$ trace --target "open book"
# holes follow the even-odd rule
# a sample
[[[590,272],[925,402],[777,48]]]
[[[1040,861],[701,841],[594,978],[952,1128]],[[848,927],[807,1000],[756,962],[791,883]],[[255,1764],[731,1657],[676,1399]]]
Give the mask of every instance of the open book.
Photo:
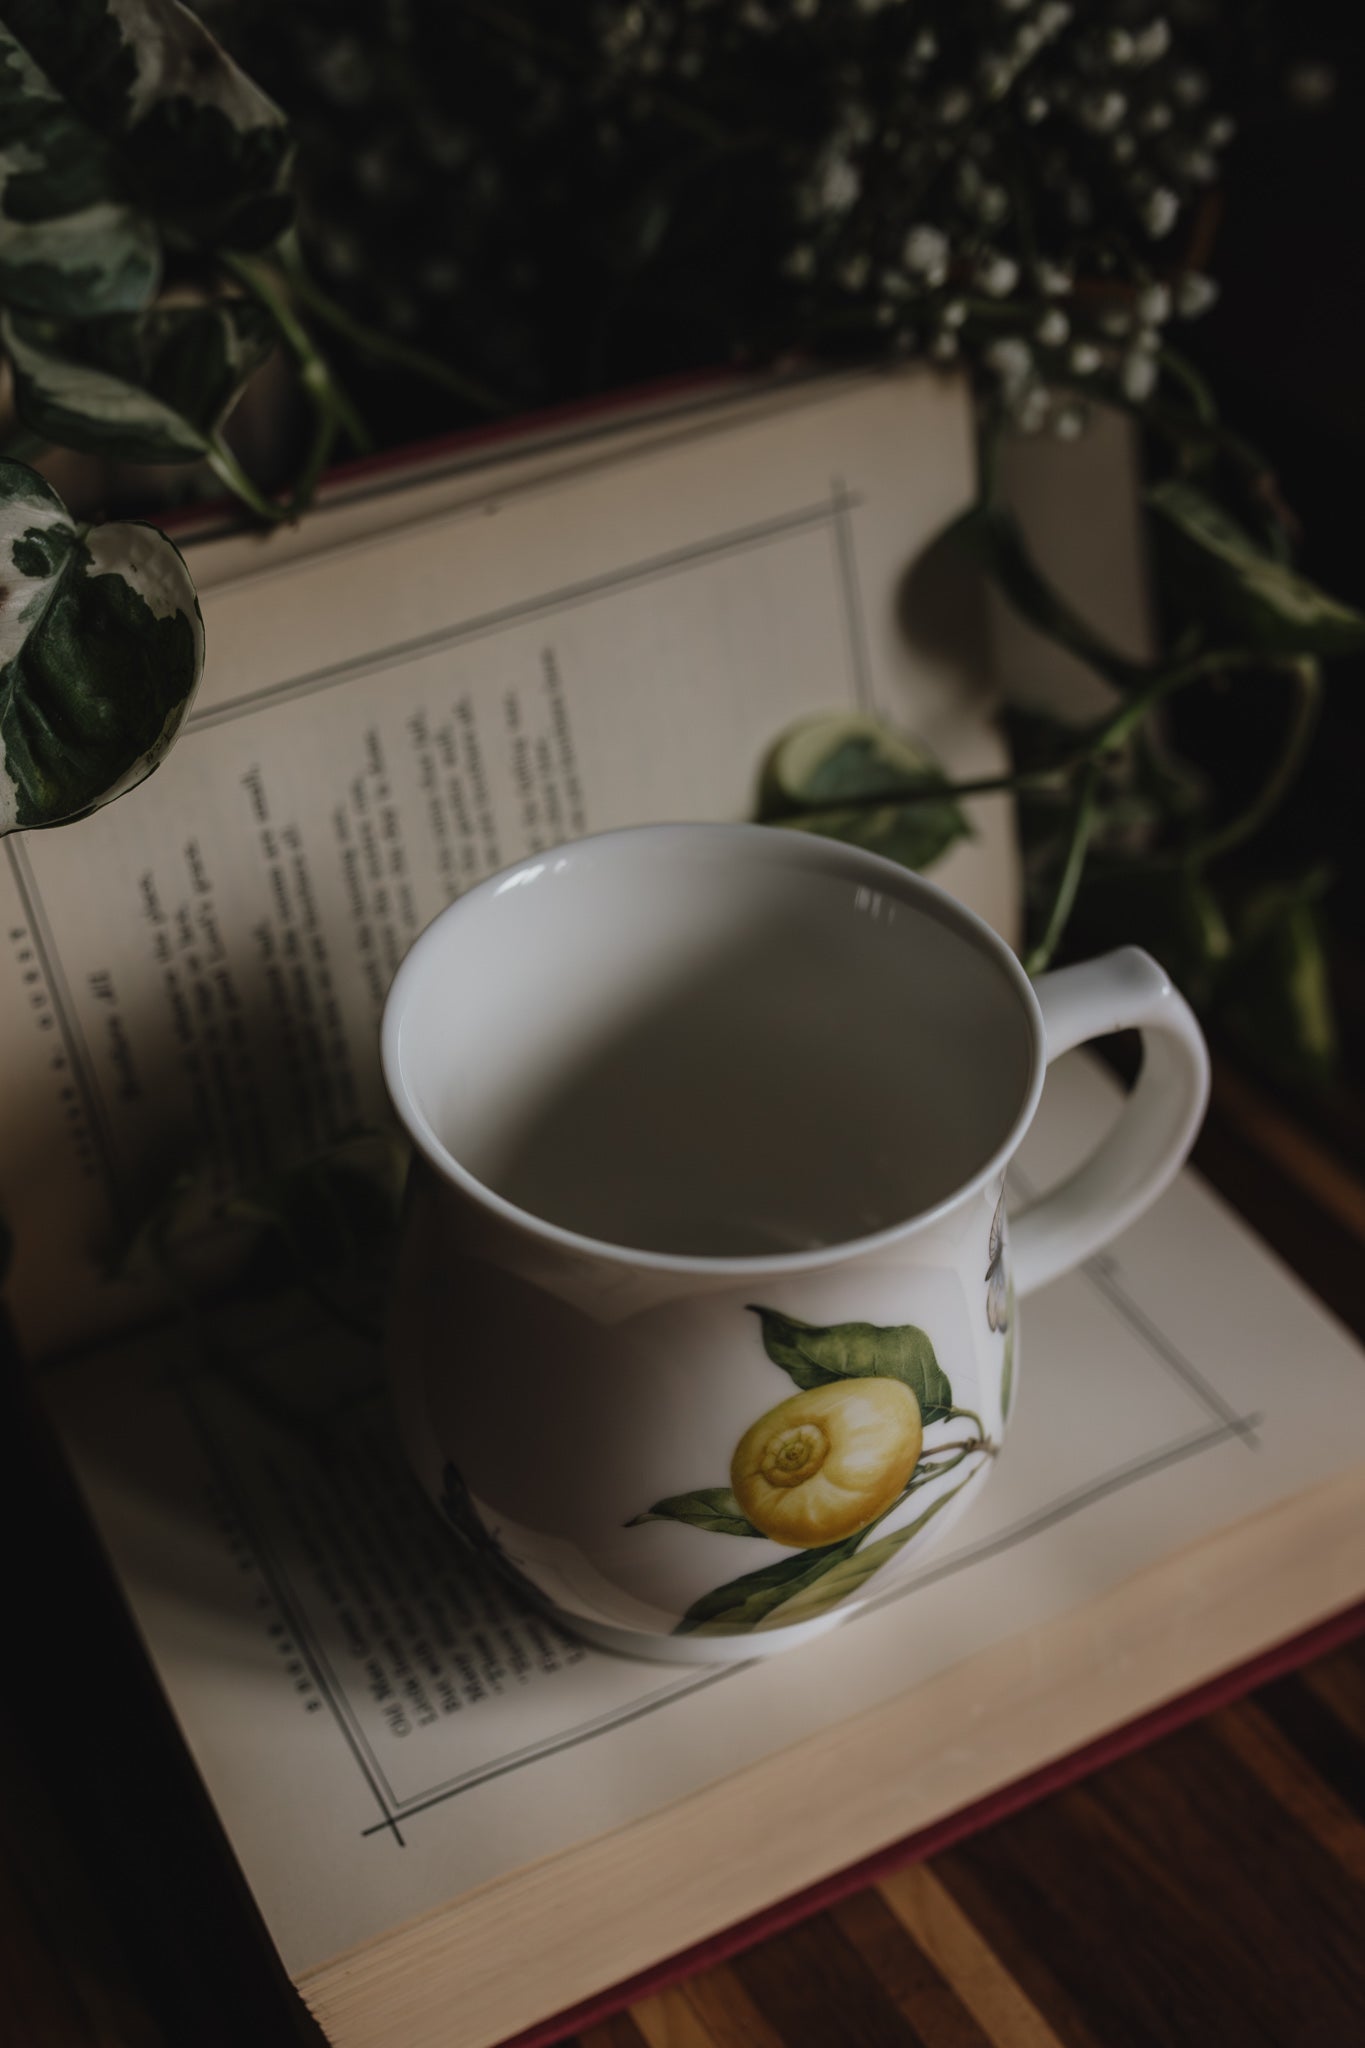
[[[383,1116],[373,1040],[386,981],[415,931],[469,880],[556,837],[656,816],[744,816],[766,744],[803,712],[860,705],[894,718],[963,778],[1003,766],[982,656],[947,633],[906,636],[906,565],[971,495],[970,417],[959,385],[919,373],[680,396],[603,423],[357,481],[296,534],[196,541],[211,664],[184,741],[144,790],[76,827],[8,842],[0,874],[14,964],[0,980],[2,1195],[18,1227],[18,1311],[31,1350],[56,1356],[41,1384],[131,1610],[283,1964],[335,2043],[488,2048],[983,1798],[1365,1596],[1365,1363],[1358,1349],[1189,1175],[1105,1257],[1025,1305],[1019,1407],[998,1476],[926,1571],[822,1642],[761,1664],[682,1671],[587,1651],[463,1556],[401,1462],[374,1351],[293,1298],[126,1336],[151,1304],[108,1270],[108,1252],[182,1173],[221,1191]],[[1017,1172],[1045,1186],[1086,1147],[1114,1087],[1076,1057],[1056,1068]],[[975,833],[933,872],[1008,934],[1018,887],[1006,805],[974,806]]]
[[[0,978],[0,1202],[18,1226],[13,1302],[22,1337],[44,1352],[133,1320],[145,1303],[106,1277],[111,1252],[187,1174],[212,1198],[384,1118],[376,1029],[388,983],[410,940],[461,888],[519,857],[587,831],[650,820],[750,816],[765,749],[797,717],[843,707],[880,713],[910,731],[961,779],[1003,769],[984,669],[935,632],[919,645],[906,635],[902,587],[908,565],[972,497],[972,423],[961,383],[921,373],[824,381],[631,411],[611,432],[557,434],[474,467],[426,463],[404,489],[383,471],[290,534],[199,542],[189,553],[201,594],[208,651],[205,679],[171,758],[137,794],[72,827],[6,839],[0,863],[0,922],[11,956]],[[1008,807],[998,798],[975,807],[976,836],[954,846],[935,876],[1007,932],[1017,891]]]

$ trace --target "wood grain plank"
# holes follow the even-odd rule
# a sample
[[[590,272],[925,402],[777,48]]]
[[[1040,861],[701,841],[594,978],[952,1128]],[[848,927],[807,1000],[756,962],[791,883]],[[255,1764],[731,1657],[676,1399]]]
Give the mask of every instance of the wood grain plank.
[[[707,2028],[716,2048],[785,2048],[783,2038],[756,2006],[731,1968],[724,1965],[706,1971],[680,1987],[683,1997]]]
[[[715,2035],[708,2029],[681,1986],[673,1986],[630,2007],[630,2017],[650,2048],[719,2048]]]
[[[1045,1946],[1053,1926],[1039,1906],[1051,1903],[1045,1875],[1038,1881],[1035,1858],[1025,1843],[1016,1856],[1015,1845],[1025,1813],[936,1858],[929,1868],[957,1909],[1064,2048],[1113,2048],[1113,2044],[1091,2028],[1083,2007],[1053,1965]],[[1083,1915],[1074,1922],[1077,1938],[1090,1939]],[[1063,1803],[1064,1794],[1044,1803],[1050,1812]]]
[[[821,1914],[759,1945],[735,1960],[732,1968],[786,2048],[925,2048],[920,2037],[881,1984],[844,1939],[830,1914]]]
[[[629,2012],[622,2012],[575,2036],[577,2048],[651,2048],[645,2036],[640,2032]],[[573,2042],[566,2042],[563,2048],[573,2048]]]
[[[944,1887],[930,1864],[913,1865],[882,1881],[878,1889],[886,1903],[973,2015],[995,2048],[1061,2048],[1061,2041],[976,1927]]]
[[[914,2029],[926,2048],[993,2048],[990,2040],[972,2012],[876,1891],[868,1889],[835,1907],[833,1917],[839,1930]]]
[[[1339,1863],[1344,1873],[1354,1884],[1365,1887],[1365,1822],[1342,1801],[1314,1767],[1308,1754],[1289,1740],[1264,1709],[1252,1700],[1212,1716],[1209,1731],[1237,1757],[1294,1821]]]
[[[1339,1798],[1359,1819],[1365,1820],[1365,1751],[1342,1721],[1296,1675],[1275,1681],[1262,1689],[1258,1699],[1262,1710]]]
[[[1348,1731],[1356,1743],[1365,1749],[1365,1643],[1357,1642],[1325,1657],[1301,1673],[1303,1683]]]
[[[1242,2044],[1356,2039],[1361,2010],[1360,1961],[1365,1934],[1362,1896],[1243,1766],[1203,1728],[1189,1729],[1071,1793],[1013,1833],[1004,1851],[1016,1887],[1028,1865],[1027,1939],[1057,1972],[1102,2038],[1156,2044],[1234,2040]],[[1074,1939],[1078,1923],[1087,1929],[1084,1943]]]

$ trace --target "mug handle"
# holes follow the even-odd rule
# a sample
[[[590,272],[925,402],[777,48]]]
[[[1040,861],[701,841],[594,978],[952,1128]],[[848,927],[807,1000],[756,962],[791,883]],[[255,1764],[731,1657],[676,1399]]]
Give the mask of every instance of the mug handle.
[[[1113,1129],[1084,1163],[1056,1187],[1029,1204],[1011,1224],[1014,1290],[1021,1296],[1041,1287],[1098,1251],[1147,1208],[1175,1176],[1190,1150],[1209,1097],[1209,1058],[1203,1035],[1191,1009],[1156,962],[1143,950],[1128,946],[1093,960],[1040,975],[1033,988],[1043,1014],[1046,1062],[1088,1040],[1125,1028],[1139,1028],[1144,1039],[1140,1075]]]

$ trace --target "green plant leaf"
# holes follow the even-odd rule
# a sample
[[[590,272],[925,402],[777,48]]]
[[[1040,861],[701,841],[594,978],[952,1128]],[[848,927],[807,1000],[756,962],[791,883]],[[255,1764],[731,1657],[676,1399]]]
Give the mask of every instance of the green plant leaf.
[[[87,316],[138,308],[152,298],[162,273],[159,240],[153,223],[123,191],[113,151],[75,112],[0,18],[0,241],[0,296],[6,303],[60,316]],[[53,26],[58,26],[58,9],[49,9]]]
[[[1270,884],[1256,891],[1241,908],[1235,922],[1235,946],[1218,991],[1215,1015],[1219,1023],[1241,1041],[1261,1065],[1290,1084],[1318,1086],[1333,1077],[1338,1064],[1338,1033],[1327,963],[1320,901],[1329,877],[1315,872],[1297,882]]]
[[[1234,944],[1225,913],[1213,886],[1199,870],[1175,865],[1125,865],[1113,858],[1090,863],[1078,899],[1078,928],[1089,943],[1103,944],[1105,935],[1120,931],[1126,941],[1145,947],[1162,962],[1180,990],[1199,1010],[1208,1009]]]
[[[960,518],[943,536],[982,564],[1021,617],[1099,673],[1124,686],[1140,672],[1140,665],[1125,657],[1087,623],[1041,573],[1030,554],[1017,521],[1004,507],[978,505]]]
[[[693,1603],[675,1629],[676,1634],[739,1634],[778,1624],[779,1612],[783,1622],[814,1618],[855,1589],[920,1530],[966,1481],[962,1480],[904,1529],[869,1546],[864,1554],[859,1549],[870,1530],[862,1530],[836,1544],[804,1552],[721,1585]],[[865,1556],[870,1561],[860,1570]]]
[[[78,530],[55,491],[23,463],[0,462],[0,831],[55,824],[84,815],[133,787],[156,768],[173,741],[203,667],[203,627],[190,576],[177,549],[154,527],[133,522]]]
[[[759,1315],[766,1352],[802,1390],[848,1378],[885,1377],[899,1380],[916,1395],[924,1426],[946,1418],[953,1410],[952,1389],[926,1333],[914,1325],[880,1326],[860,1321],[816,1327],[774,1309],[750,1304],[753,1313]]]
[[[1212,498],[1187,481],[1172,478],[1148,491],[1147,503],[1157,516],[1158,534],[1165,542],[1172,578],[1201,619],[1214,620],[1272,654],[1336,654],[1365,647],[1365,617],[1325,593],[1264,549]]]
[[[761,820],[859,845],[916,870],[925,869],[972,829],[955,798],[934,793],[948,789],[948,779],[926,748],[861,713],[820,714],[800,721],[779,738],[768,755],[761,776],[758,813]]]
[[[755,1537],[762,1534],[747,1518],[730,1488],[713,1487],[665,1498],[646,1511],[633,1517],[625,1526],[633,1527],[655,1520],[672,1520],[717,1533]]]
[[[959,840],[972,834],[961,807],[952,799],[934,801],[818,811],[774,821],[780,828],[804,831],[865,848],[916,872],[929,868]]]
[[[210,248],[252,249],[274,241],[291,218],[292,141],[282,112],[228,57],[191,12],[174,0],[0,0],[0,16],[9,32],[76,120],[106,144],[104,199],[136,208],[180,243]],[[62,163],[50,153],[25,160],[25,168],[49,182],[58,178]],[[66,303],[59,310],[83,315],[107,306]],[[38,310],[56,310],[50,300],[27,301]]]
[[[788,1626],[814,1619],[856,1594],[864,1584],[919,1534],[963,1488],[974,1474],[970,1473],[928,1505],[919,1516],[902,1528],[834,1561],[816,1579],[792,1591],[755,1625],[762,1629]]]
[[[774,1608],[814,1581],[855,1550],[865,1531],[823,1548],[799,1552],[774,1564],[725,1583],[694,1601],[675,1628],[675,1634],[719,1634],[744,1633],[756,1627]]]
[[[157,306],[143,313],[112,315],[96,321],[64,324],[30,315],[4,314],[0,327],[14,367],[17,410],[32,431],[60,445],[138,462],[174,462],[201,459],[248,379],[279,339],[271,314],[253,300],[229,297],[212,303]]]

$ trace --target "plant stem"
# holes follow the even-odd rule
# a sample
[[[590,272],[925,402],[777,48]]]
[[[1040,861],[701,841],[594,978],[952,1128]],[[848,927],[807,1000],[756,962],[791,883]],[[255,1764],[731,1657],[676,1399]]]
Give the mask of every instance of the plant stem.
[[[299,367],[302,381],[318,409],[329,410],[362,453],[372,445],[366,427],[296,313],[280,276],[267,263],[229,251],[223,258],[224,266],[244,284],[272,315]]]
[[[509,403],[476,379],[454,369],[422,350],[382,334],[354,318],[309,277],[300,264],[291,265],[290,280],[300,299],[322,320],[360,352],[376,360],[387,361],[445,389],[485,413],[507,412]]]
[[[1218,859],[1256,833],[1280,805],[1298,775],[1317,726],[1322,698],[1322,679],[1319,661],[1305,656],[1285,666],[1296,684],[1290,724],[1269,775],[1251,802],[1239,814],[1201,840],[1184,849],[1170,864],[1189,868],[1202,867]]]
[[[206,451],[206,461],[225,486],[259,518],[271,524],[277,524],[290,516],[289,508],[278,504],[264,495],[242,467],[232,450],[220,436],[214,435]]]
[[[1094,759],[1083,773],[1078,791],[1067,852],[1042,938],[1028,953],[1023,963],[1026,973],[1035,977],[1047,968],[1063,935],[1075,902],[1094,820],[1095,804],[1101,772],[1099,761]]]

